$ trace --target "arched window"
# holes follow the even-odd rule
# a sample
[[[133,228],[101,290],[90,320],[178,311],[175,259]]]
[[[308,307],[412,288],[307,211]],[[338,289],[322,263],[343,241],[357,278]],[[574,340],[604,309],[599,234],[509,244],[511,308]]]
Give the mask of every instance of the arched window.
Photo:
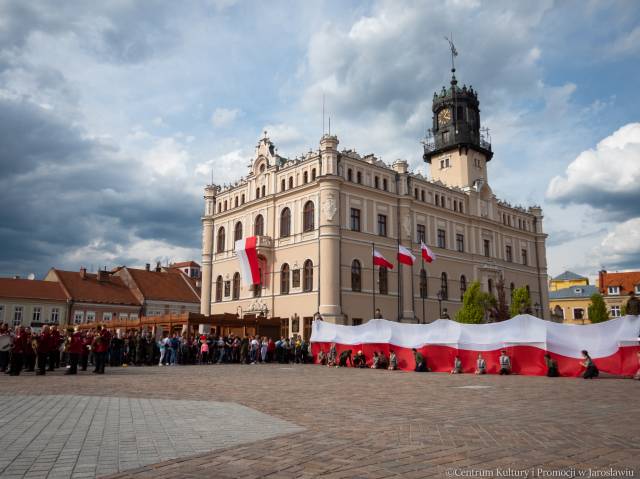
[[[447,275],[444,271],[441,275],[441,290],[442,300],[448,300],[448,284]]]
[[[512,281],[510,284],[510,297],[513,298],[513,296],[515,289],[515,285]]]
[[[361,276],[361,263],[356,259],[352,261],[351,270],[351,283],[352,291],[360,292],[361,290],[362,277]]]
[[[454,212],[457,212],[458,208],[457,207],[458,203],[455,199],[453,202],[453,206]]]
[[[292,175],[291,177],[289,177],[288,185],[289,189],[292,189],[294,186],[294,180]]]
[[[375,176],[374,179],[374,186],[377,190],[379,187],[379,180],[378,176]]]
[[[220,227],[218,231],[217,238],[217,247],[216,251],[217,253],[221,253],[225,251],[225,231],[224,227]]]
[[[256,192],[255,196],[257,200],[258,199],[260,198],[260,188],[256,188]]]
[[[386,267],[381,266],[379,269],[379,294],[384,294],[384,295],[388,294],[388,272]]]
[[[280,294],[289,294],[290,288],[290,270],[289,266],[286,262],[281,269],[281,275]]]
[[[420,274],[420,281],[419,285],[420,291],[420,297],[423,298],[427,298],[428,296],[428,283],[427,272],[425,269],[421,269]]]
[[[350,168],[348,169],[347,170],[347,179],[349,182],[353,181],[353,173],[351,168]]]
[[[316,178],[316,170],[314,167],[311,171],[311,179],[313,182]]]
[[[359,184],[363,183],[362,182],[362,175],[360,171],[358,171],[356,175],[356,182]]]
[[[419,198],[419,193],[418,188],[414,188],[414,196],[416,200]]]
[[[308,173],[305,171],[303,174],[303,184],[307,184],[308,182]]]
[[[245,202],[245,194],[242,194],[241,197],[241,204],[243,205]]]
[[[239,220],[235,225],[234,234],[234,249],[235,247],[235,241],[241,240],[243,236],[243,228],[242,224]]]
[[[459,211],[460,213],[464,213],[463,203],[461,202],[459,202]]]
[[[283,178],[281,181],[281,191],[285,191],[286,189],[286,180]]]
[[[467,288],[467,286],[466,277],[463,275],[461,275],[460,280],[460,297],[461,301],[462,301]]]
[[[489,294],[493,294],[493,283],[492,279],[488,279],[488,292]]]
[[[254,235],[257,236],[263,236],[264,234],[264,221],[263,216],[259,214],[255,219],[254,224]]]
[[[239,202],[239,198],[236,196],[234,200],[234,206],[237,207],[238,207]]]
[[[227,206],[228,204],[226,199],[224,202],[224,211],[228,210],[227,209]]]
[[[387,191],[388,187],[388,181],[385,177],[383,180],[383,190],[386,191]]]
[[[240,273],[236,272],[233,277],[232,298],[234,300],[238,300],[240,295]]]
[[[303,231],[306,232],[314,230],[314,204],[311,200],[304,204],[303,215]]]
[[[304,264],[303,277],[303,290],[306,292],[313,290],[313,264],[311,260],[307,259]]]
[[[218,213],[221,213],[222,209],[222,203],[218,203]]]
[[[435,197],[435,205],[438,206],[439,206],[439,195],[436,194]]]
[[[264,184],[261,189],[261,197],[264,197],[266,194],[266,187]]]
[[[421,190],[421,201],[423,201],[424,203],[425,199],[425,191],[423,190]]]
[[[219,275],[216,280],[215,301],[217,302],[221,302],[222,300],[223,288],[223,279],[221,275]]]
[[[280,237],[289,237],[291,232],[291,213],[289,208],[284,208],[281,213],[280,218]]]

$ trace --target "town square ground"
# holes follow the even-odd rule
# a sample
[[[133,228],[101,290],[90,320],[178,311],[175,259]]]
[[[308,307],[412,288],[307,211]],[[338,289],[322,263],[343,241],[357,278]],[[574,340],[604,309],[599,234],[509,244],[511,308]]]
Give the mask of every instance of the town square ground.
[[[44,376],[0,377],[0,477],[111,477],[276,478],[313,477],[335,478],[432,477],[640,477],[640,382],[615,378],[583,379],[512,376],[507,377],[396,372],[355,369],[333,369],[321,366],[268,364],[264,365],[233,365],[109,368],[103,377],[84,372],[74,378],[57,371]]]

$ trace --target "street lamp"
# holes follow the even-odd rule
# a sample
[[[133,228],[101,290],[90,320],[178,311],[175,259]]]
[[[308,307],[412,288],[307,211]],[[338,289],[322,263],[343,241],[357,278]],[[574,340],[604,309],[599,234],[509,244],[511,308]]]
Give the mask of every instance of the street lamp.
[[[437,296],[438,301],[439,305],[439,317],[437,318],[441,319],[442,317],[442,302],[445,298],[444,297],[444,293],[442,289],[438,291]]]
[[[536,317],[538,317],[540,316],[540,312],[541,306],[537,301],[534,305],[535,310],[536,314]]]

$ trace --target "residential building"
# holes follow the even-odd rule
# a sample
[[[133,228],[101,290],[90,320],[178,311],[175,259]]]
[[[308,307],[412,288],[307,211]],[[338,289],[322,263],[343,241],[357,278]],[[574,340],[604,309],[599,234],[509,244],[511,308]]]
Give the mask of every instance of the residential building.
[[[60,284],[69,303],[68,316],[68,324],[74,324],[97,322],[107,322],[113,319],[137,319],[141,312],[141,303],[121,278],[108,271],[99,270],[97,274],[87,273],[86,268],[81,268],[79,272],[65,271],[52,268],[45,277],[45,281],[55,282]]]
[[[187,261],[185,262],[174,263],[170,264],[169,268],[173,268],[178,269],[188,276],[190,278],[197,280],[201,279],[201,268],[199,264],[193,261]]]
[[[154,270],[148,269],[138,269],[126,267],[120,267],[115,270],[114,277],[118,278],[128,287],[142,307],[142,316],[158,316],[170,314],[180,314],[188,312],[200,313],[200,296],[195,284],[195,280],[182,271],[176,268],[162,269],[158,267]]]
[[[574,324],[589,324],[588,308],[591,303],[591,296],[599,291],[595,285],[588,285],[580,284],[560,289],[549,291],[549,301],[550,311],[554,319],[565,323]]]
[[[44,325],[56,325],[63,326],[67,323],[69,303],[67,297],[60,284],[37,280],[0,278],[0,323],[7,323],[10,327],[27,326],[37,329]]]
[[[546,252],[542,210],[537,206],[518,208],[498,199],[489,185],[488,164],[493,155],[486,131],[480,128],[480,113],[477,93],[471,88],[459,87],[453,75],[450,87],[434,95],[432,135],[424,142],[424,160],[430,164],[430,179],[409,170],[408,162],[400,159],[388,165],[372,154],[361,155],[352,150],[338,150],[338,136],[323,134],[318,149],[293,159],[281,156],[267,135],[260,139],[246,176],[228,187],[209,185],[205,188],[203,223],[203,245],[201,313],[259,313],[285,319],[289,333],[308,332],[313,315],[319,313],[325,321],[355,325],[372,318],[377,307],[387,319],[406,322],[431,322],[439,316],[440,307],[447,308],[452,316],[461,306],[461,298],[469,283],[477,279],[485,291],[495,292],[495,285],[502,276],[509,290],[526,286],[538,313],[549,318]],[[261,285],[248,287],[241,282],[239,261],[234,250],[235,240],[256,235]],[[412,267],[397,264],[396,255],[399,244],[411,249],[418,258]],[[419,253],[421,240],[430,246],[438,258],[431,264],[422,264]],[[373,247],[396,265],[392,270],[372,265]]]
[[[570,271],[566,271],[561,274],[551,279],[549,283],[549,291],[556,291],[572,287],[573,286],[584,286],[589,285],[589,280],[587,277],[581,276],[577,274]]]
[[[640,271],[613,272],[607,272],[605,269],[598,272],[598,283],[599,291],[603,296],[611,317],[621,317],[629,297],[629,293],[633,292],[640,297]]]

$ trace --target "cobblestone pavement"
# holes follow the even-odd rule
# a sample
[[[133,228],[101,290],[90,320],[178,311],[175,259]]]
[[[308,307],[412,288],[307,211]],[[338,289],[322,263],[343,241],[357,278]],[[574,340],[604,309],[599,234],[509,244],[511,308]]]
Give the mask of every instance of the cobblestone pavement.
[[[41,377],[0,377],[0,391],[7,395],[66,395],[101,396],[94,400],[120,404],[127,398],[152,398],[168,400],[233,402],[288,422],[284,429],[297,425],[305,430],[210,451],[164,461],[159,453],[158,462],[122,472],[114,477],[273,478],[312,477],[336,478],[431,477],[454,477],[462,475],[481,477],[523,477],[526,470],[530,477],[569,477],[572,470],[619,477],[640,477],[640,434],[637,423],[640,416],[640,381],[602,378],[590,381],[568,378],[426,374],[303,366],[257,365],[227,365],[165,368],[108,368],[106,376],[81,375],[74,378],[57,373]],[[53,462],[66,453],[53,447],[47,456]],[[191,417],[197,413],[190,407],[182,411],[181,418]],[[55,439],[55,434],[42,441],[43,452]],[[215,437],[215,420],[209,425]],[[74,399],[90,403],[89,398]],[[105,396],[121,398],[109,400]]]

